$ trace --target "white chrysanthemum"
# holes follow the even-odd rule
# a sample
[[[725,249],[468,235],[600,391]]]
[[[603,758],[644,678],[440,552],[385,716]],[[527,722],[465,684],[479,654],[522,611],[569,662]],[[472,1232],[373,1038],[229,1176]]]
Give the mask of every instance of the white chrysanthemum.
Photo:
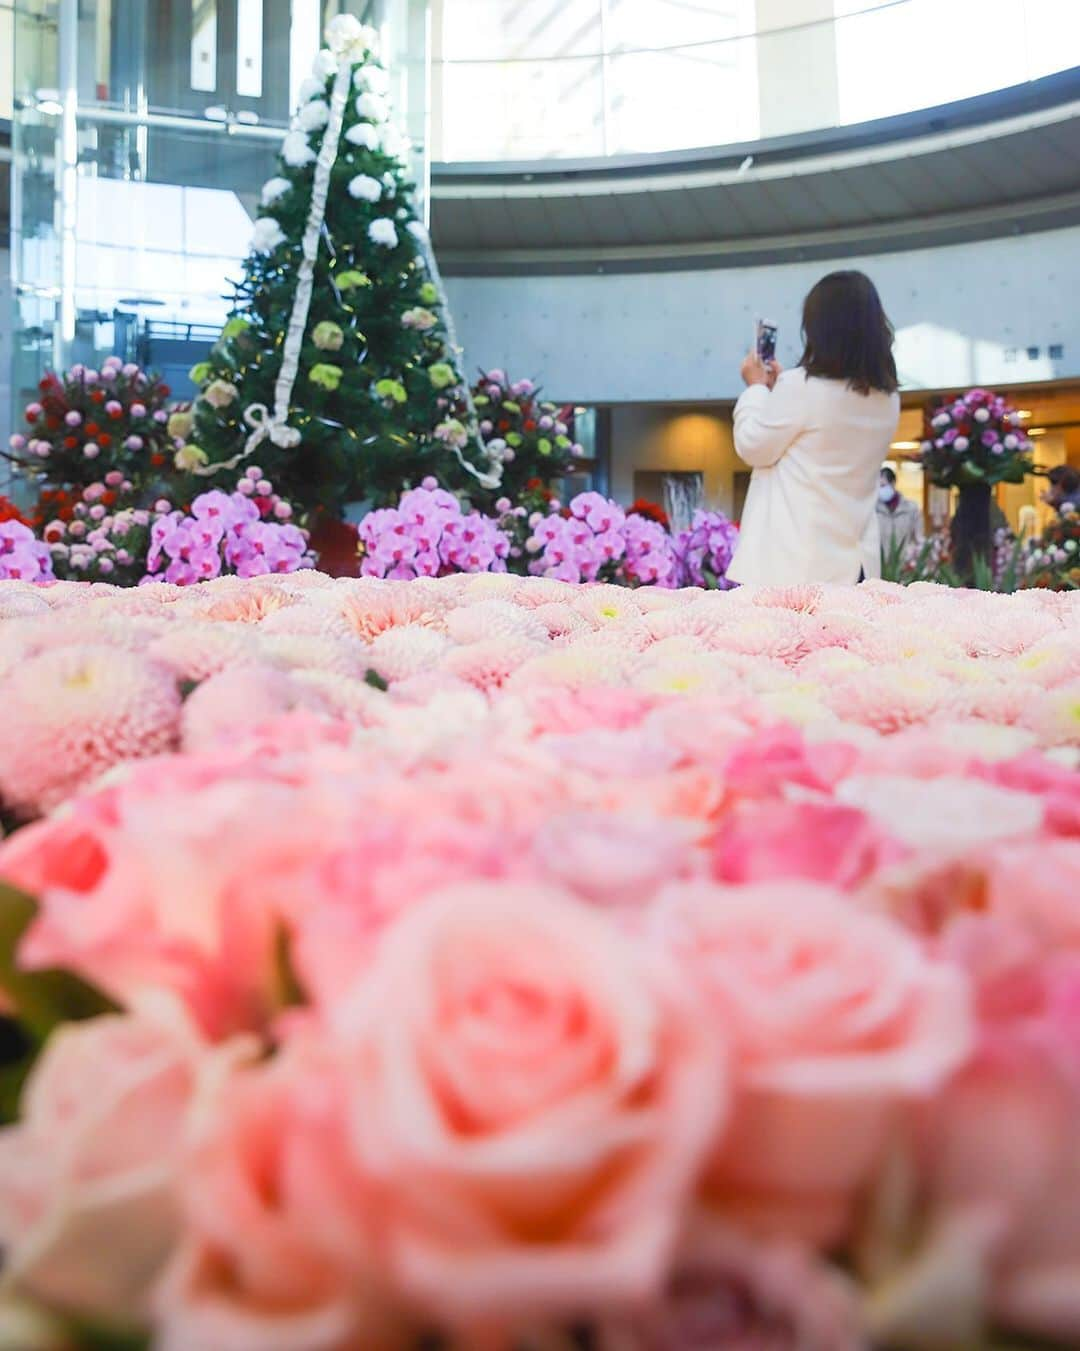
[[[398,234],[393,222],[385,218],[378,218],[370,223],[367,233],[371,242],[379,246],[391,249],[397,247],[399,240]]]
[[[375,149],[378,144],[378,136],[376,130],[370,123],[362,122],[353,125],[345,134],[344,139],[351,144],[370,150]]]
[[[309,143],[306,134],[299,130],[292,130],[287,133],[282,142],[281,153],[285,163],[294,168],[302,167],[313,162],[316,156]]]
[[[382,184],[370,175],[360,174],[352,178],[347,185],[349,194],[355,199],[368,201],[372,203],[377,201],[381,198],[383,191]]]
[[[381,123],[385,120],[387,113],[386,103],[381,97],[373,93],[365,92],[357,97],[355,101],[356,112],[359,117],[373,123]]]
[[[50,608],[47,602],[41,597],[35,594],[28,586],[24,588],[19,583],[11,582],[0,591],[0,620],[28,617],[34,615],[48,613]]]
[[[636,654],[628,653],[615,646],[577,649],[573,647],[549,651],[528,661],[511,676],[509,684],[512,689],[519,689],[544,685],[574,690],[604,685],[623,686],[631,679],[639,661]]]
[[[412,221],[407,228],[420,243],[426,243],[428,239],[428,233],[423,224],[419,221]]]
[[[264,254],[269,254],[286,240],[286,236],[279,223],[271,217],[260,217],[255,222],[252,235],[251,244],[253,251]]]
[[[80,644],[56,648],[24,662],[6,678],[0,698],[5,714],[5,736],[0,739],[0,798],[18,813],[29,815],[48,810],[123,760],[162,753],[176,744],[181,704],[174,674],[145,656],[106,645]]]
[[[365,65],[357,70],[354,75],[354,87],[359,92],[369,91],[376,94],[384,96],[388,93],[390,85],[389,72],[383,67],[373,62]]]
[[[361,60],[376,49],[378,36],[374,28],[360,23],[352,14],[342,14],[331,20],[326,29],[326,40],[330,51],[340,57],[344,56],[354,61]]]
[[[664,655],[660,660],[650,660],[633,678],[632,687],[645,692],[663,694],[730,694],[740,692],[740,681],[737,671],[724,655],[704,652],[679,655]]]
[[[320,130],[326,126],[329,120],[330,112],[329,106],[322,98],[311,101],[305,104],[299,109],[296,119],[299,126],[304,132],[309,133]]]
[[[502,600],[481,600],[453,610],[446,615],[446,630],[449,637],[458,644],[467,645],[495,638],[519,638],[546,646],[548,642],[548,631],[535,613]]]
[[[290,180],[280,176],[275,176],[267,181],[263,186],[260,196],[261,205],[265,207],[271,206],[287,194],[291,188]]]
[[[319,79],[314,76],[309,76],[303,80],[299,88],[298,95],[300,103],[305,103],[313,99],[324,96],[326,86],[324,79]]]
[[[444,635],[422,625],[410,624],[403,627],[389,630],[376,637],[370,646],[370,666],[386,681],[396,681],[430,670],[438,665],[450,644]]]

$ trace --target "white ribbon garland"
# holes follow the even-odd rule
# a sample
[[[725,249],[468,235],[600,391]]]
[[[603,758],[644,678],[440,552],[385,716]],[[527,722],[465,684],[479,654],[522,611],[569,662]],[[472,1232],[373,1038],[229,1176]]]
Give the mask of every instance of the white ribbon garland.
[[[313,289],[314,272],[325,214],[331,173],[337,157],[346,104],[350,93],[355,56],[352,47],[346,47],[340,56],[330,103],[330,113],[315,165],[311,202],[302,243],[302,259],[298,272],[298,281],[285,339],[281,366],[274,388],[274,404],[272,414],[265,404],[253,403],[244,412],[244,420],[251,429],[242,451],[228,461],[198,468],[195,472],[204,476],[235,468],[242,461],[250,457],[265,439],[282,448],[293,448],[301,442],[301,432],[288,425],[290,404],[299,368],[300,354],[308,320]]]

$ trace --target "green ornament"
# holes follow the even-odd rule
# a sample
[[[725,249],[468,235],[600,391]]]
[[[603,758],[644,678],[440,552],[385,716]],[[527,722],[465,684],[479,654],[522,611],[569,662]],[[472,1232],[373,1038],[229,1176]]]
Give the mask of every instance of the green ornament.
[[[420,287],[419,294],[420,299],[424,305],[429,305],[436,304],[439,299],[438,291],[435,285],[430,281],[425,283]]]
[[[349,270],[338,274],[335,280],[339,290],[346,291],[371,286],[371,279],[365,272],[358,270]]]
[[[504,409],[514,413],[520,413],[521,409],[519,404],[512,400],[504,400],[502,405]]]
[[[339,387],[342,377],[342,372],[340,368],[334,365],[326,363],[318,363],[310,369],[309,376],[311,382],[329,391],[334,391]]]
[[[473,400],[475,407],[483,407],[488,405],[490,401],[488,397],[483,395],[476,395]]]
[[[560,435],[556,437],[555,442],[556,446],[560,449],[567,449],[572,444],[569,437],[565,435]]]
[[[538,442],[538,450],[541,455],[550,455],[552,448],[551,441],[547,438],[540,438]]]
[[[520,447],[524,441],[520,434],[511,432],[505,438],[508,445],[515,448]]]
[[[335,351],[340,350],[344,342],[344,331],[339,325],[331,321],[322,321],[315,326],[312,336],[315,346],[322,350]]]
[[[444,362],[439,362],[432,365],[429,369],[429,378],[434,388],[439,389],[448,388],[457,382],[457,376],[452,366]]]
[[[221,338],[226,341],[239,336],[243,334],[249,330],[251,326],[250,322],[241,316],[235,316],[227,321],[222,331]]]
[[[208,378],[210,374],[211,368],[209,363],[204,361],[196,364],[189,370],[189,378],[193,384],[201,386]]]
[[[375,383],[375,393],[380,398],[401,404],[407,402],[407,393],[403,384],[399,381],[389,378],[384,378]]]

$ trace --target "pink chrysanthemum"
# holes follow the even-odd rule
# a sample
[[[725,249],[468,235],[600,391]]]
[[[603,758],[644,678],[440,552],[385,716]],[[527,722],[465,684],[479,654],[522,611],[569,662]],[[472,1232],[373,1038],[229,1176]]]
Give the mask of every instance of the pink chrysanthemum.
[[[548,641],[548,630],[535,611],[520,607],[503,600],[487,599],[464,605],[449,612],[446,617],[446,633],[456,643],[464,645],[499,638],[517,638],[543,644]]]
[[[242,738],[282,715],[298,710],[322,712],[327,708],[318,692],[295,681],[285,672],[261,665],[231,667],[210,677],[191,693],[184,706],[182,721],[182,740],[185,751],[201,750]]]
[[[481,640],[451,650],[442,663],[443,671],[483,691],[501,688],[513,672],[545,649],[525,637],[509,635]]]
[[[229,667],[258,662],[258,648],[253,632],[245,627],[214,624],[207,622],[178,622],[172,629],[155,639],[149,646],[149,654],[172,669],[180,679],[201,681]]]
[[[412,624],[382,632],[370,645],[369,664],[386,682],[400,680],[437,667],[450,645],[445,635],[419,624]]]
[[[178,736],[181,702],[174,673],[147,657],[110,646],[83,644],[54,648],[31,658],[8,675],[0,688],[0,705],[4,709],[6,733],[0,740],[0,798],[19,815],[34,815],[48,810],[121,761],[158,754],[174,747]]]

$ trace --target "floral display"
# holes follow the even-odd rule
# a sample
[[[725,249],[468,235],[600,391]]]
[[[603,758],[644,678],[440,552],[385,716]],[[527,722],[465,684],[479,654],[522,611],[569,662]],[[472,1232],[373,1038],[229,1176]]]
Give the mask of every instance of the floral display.
[[[397,507],[378,509],[365,516],[358,529],[358,538],[363,554],[360,566],[361,576],[405,580],[418,577],[438,577],[448,573],[503,572],[511,549],[511,540],[495,521],[477,511],[464,512],[457,496],[437,486],[435,478],[426,478],[420,487],[404,492]]]
[[[679,532],[674,541],[674,551],[678,562],[682,584],[722,589],[728,589],[734,585],[726,576],[738,543],[738,529],[722,512],[695,510],[690,528]]]
[[[1003,397],[981,388],[976,388],[939,404],[928,413],[926,433],[921,449],[922,464],[930,481],[939,486],[961,488],[974,485],[992,485],[1000,482],[1019,483],[1032,471],[1033,444],[1023,429],[1022,419]]]
[[[1023,564],[1026,585],[1066,590],[1080,589],[1080,512],[1071,504],[1066,504],[1041,537],[1027,542],[1024,549]]]
[[[992,1333],[1075,1346],[1080,1068],[1076,1023],[1080,954],[1074,897],[1080,894],[1080,613],[1075,592],[963,593],[926,586],[713,591],[585,585],[487,572],[401,582],[300,573],[190,585],[0,584],[0,807],[12,833],[0,843],[0,991],[27,1053],[0,1141],[0,1231],[9,1293],[62,1344],[117,1345],[141,1331],[167,1350],[598,1347],[608,1351],[834,1351],[988,1345]]]
[[[266,520],[250,493],[251,477],[240,483],[250,489],[227,494],[215,489],[197,496],[189,512],[161,510],[150,524],[145,581],[159,578],[169,583],[187,585],[215,578],[227,570],[240,577],[293,572],[311,563],[306,534],[286,521]],[[254,469],[259,481],[271,489],[269,482],[261,478],[261,470]]]
[[[472,392],[473,401],[480,419],[480,431],[488,449],[502,464],[501,481],[494,494],[517,497],[531,478],[538,477],[547,482],[558,478],[582,452],[582,447],[574,442],[570,434],[570,410],[541,399],[538,384],[527,378],[512,381],[502,369],[482,370]]]
[[[569,582],[620,581],[630,585],[677,586],[679,573],[670,535],[662,526],[640,514],[628,514],[617,504],[596,491],[575,495],[564,512],[558,499],[549,499],[547,515],[537,510],[528,517],[530,532],[524,544],[530,574]]]
[[[53,579],[52,564],[49,549],[38,540],[30,527],[13,514],[4,519],[0,519],[0,580],[20,580],[39,582]]]

